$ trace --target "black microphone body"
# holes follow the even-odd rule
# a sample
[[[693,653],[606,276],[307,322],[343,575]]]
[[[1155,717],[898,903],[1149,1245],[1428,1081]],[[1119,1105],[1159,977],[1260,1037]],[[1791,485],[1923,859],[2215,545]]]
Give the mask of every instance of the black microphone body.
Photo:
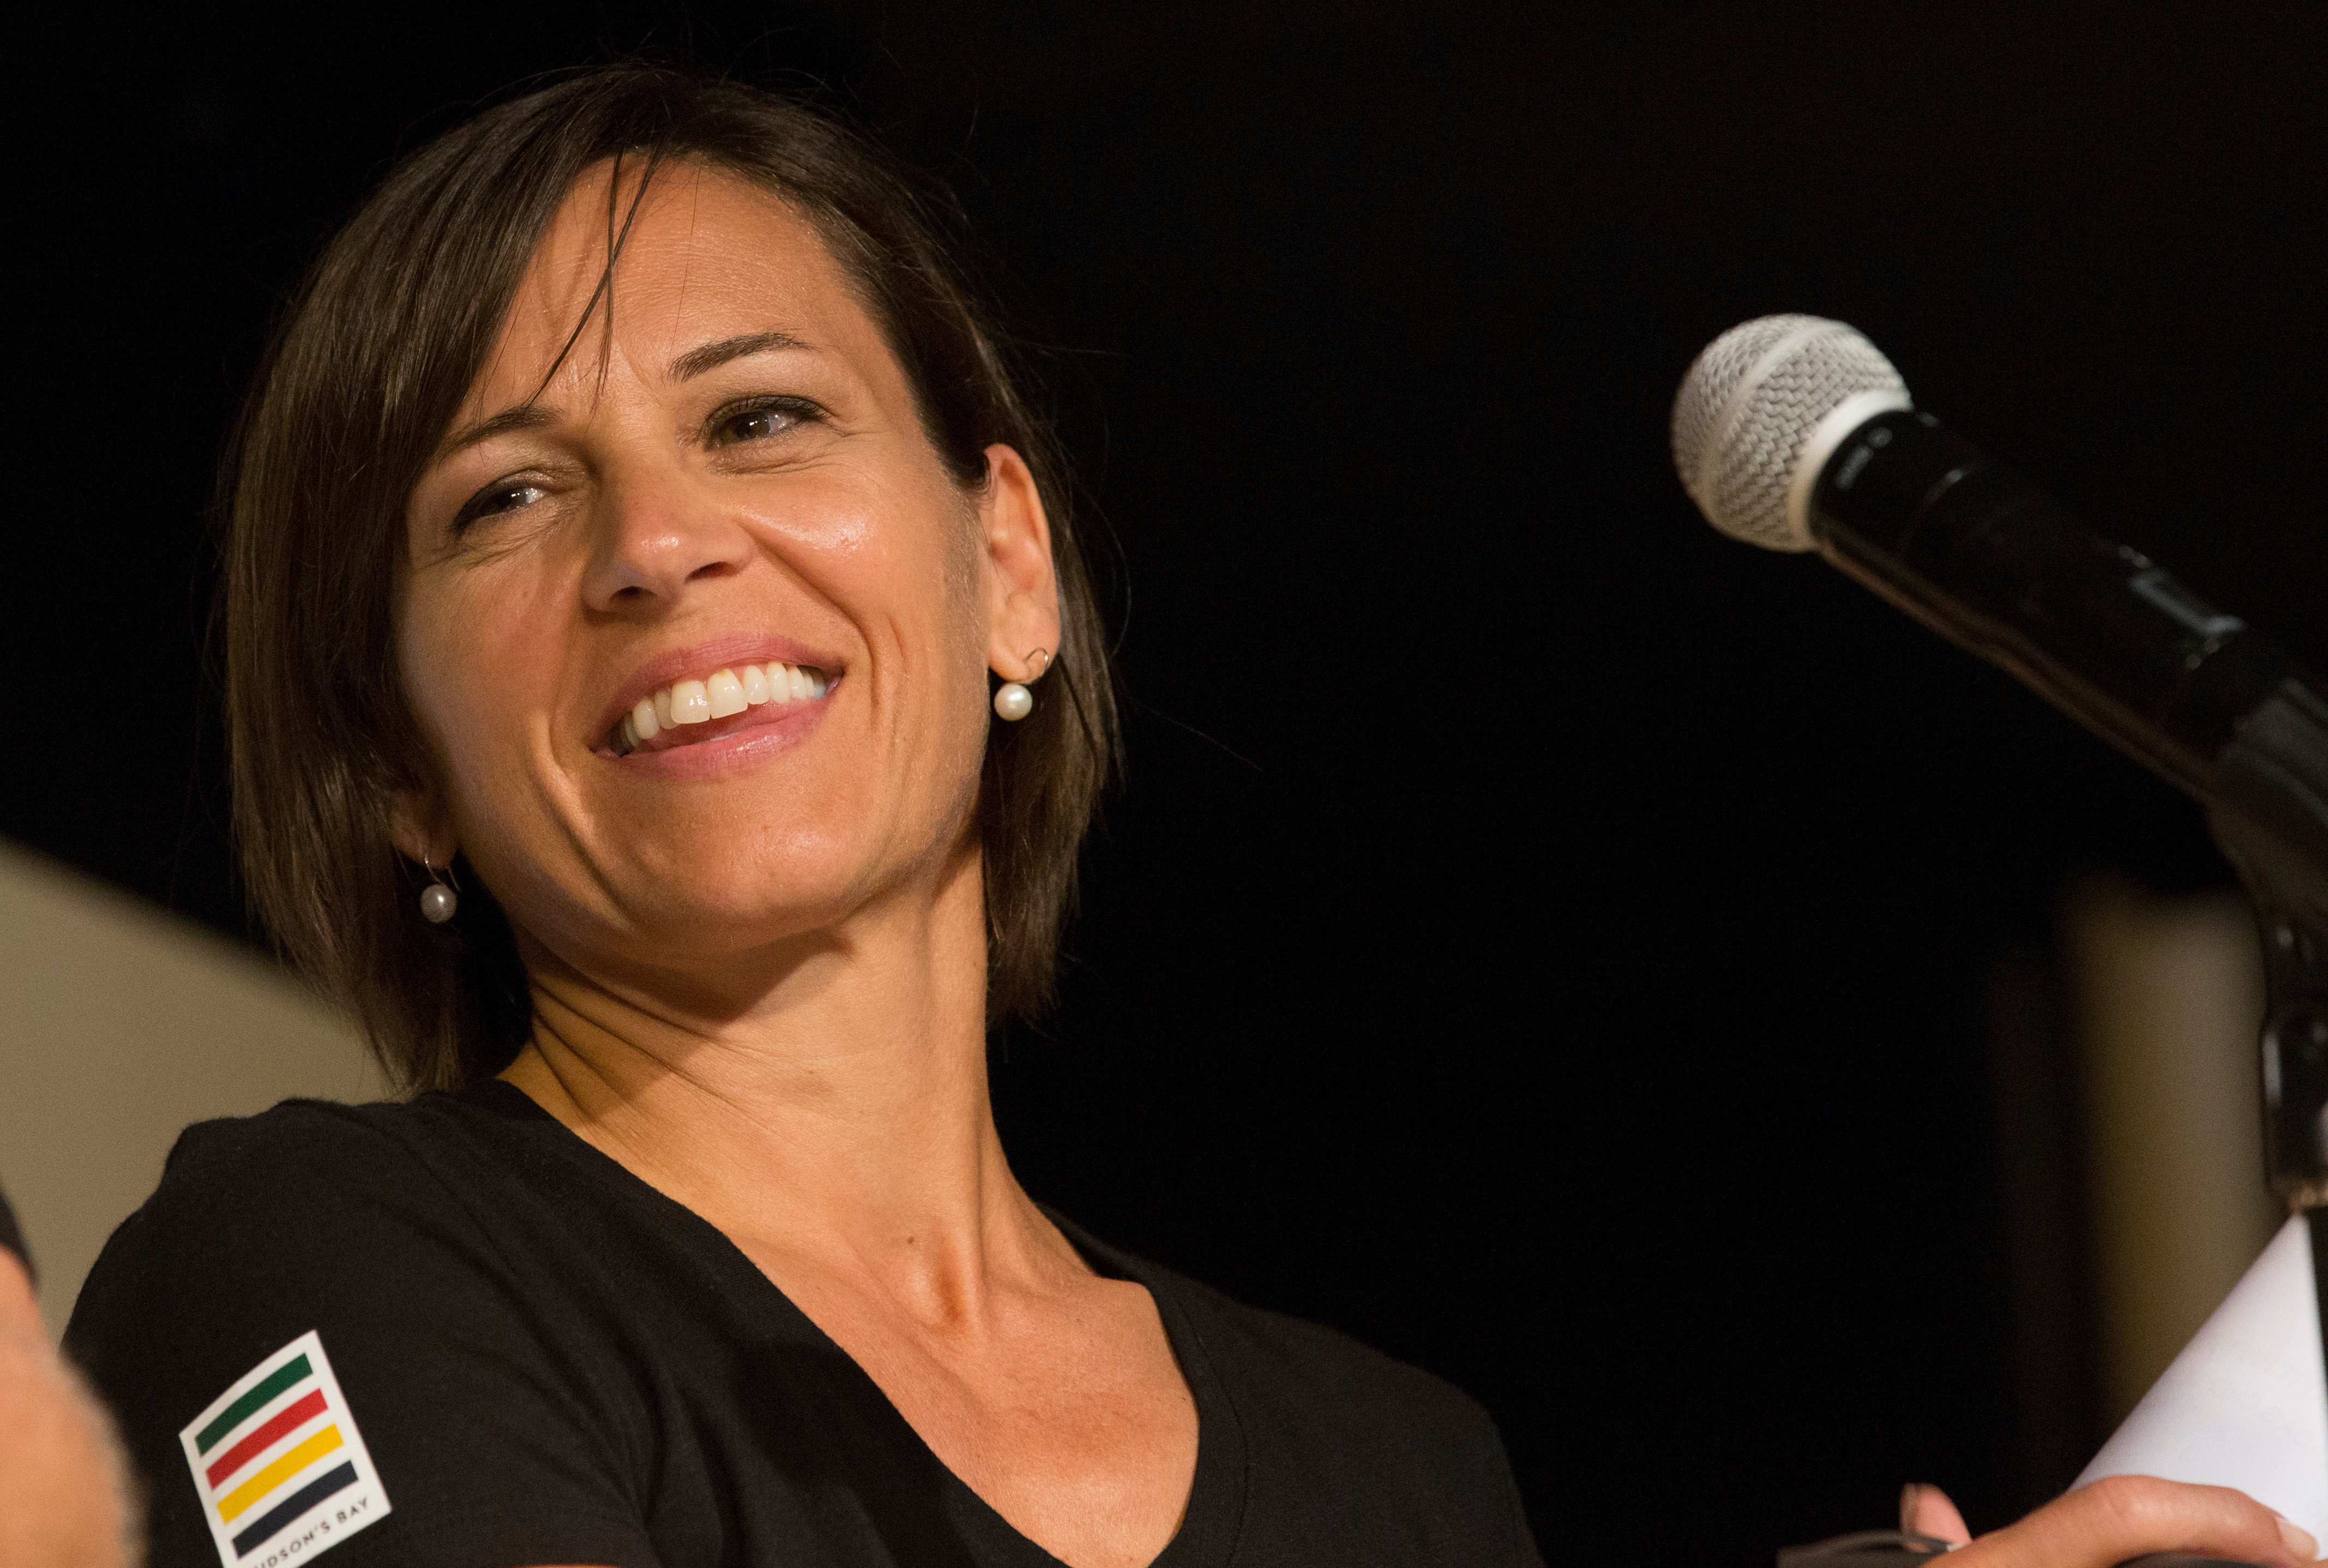
[[[2005,668],[2052,702],[2206,804],[2217,838],[2246,878],[2263,921],[2274,1005],[2263,1038],[2267,1154],[2274,1188],[2306,1208],[2328,1201],[2328,706],[2322,686],[2295,660],[2234,616],[2214,610],[2139,552],[2087,531],[2035,486],[1926,416],[1900,408],[1868,418],[1835,445],[1809,491],[1807,522],[1818,549],[1837,567],[1967,649]]]
[[[1835,564],[1977,653],[1999,663],[2193,794],[2211,798],[2218,759],[2247,719],[2289,682],[2311,696],[2303,670],[2233,616],[2214,610],[2139,553],[2087,531],[2029,482],[1924,415],[1901,410],[1873,418],[1841,442],[1812,488],[1810,529]]]

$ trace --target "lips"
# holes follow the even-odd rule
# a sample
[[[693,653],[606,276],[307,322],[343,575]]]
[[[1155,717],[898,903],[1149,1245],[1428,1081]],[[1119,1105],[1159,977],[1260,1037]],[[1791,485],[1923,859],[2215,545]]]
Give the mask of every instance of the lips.
[[[772,703],[746,709],[746,712],[659,734],[656,740],[625,755],[608,747],[598,748],[597,756],[605,764],[633,778],[676,783],[734,777],[806,742],[820,728],[831,707],[831,697],[779,707]]]
[[[764,665],[746,662],[719,668],[703,678],[683,678],[640,698],[612,728],[603,746],[618,756],[670,750],[698,744],[781,718],[797,707],[822,701],[837,676],[816,665],[773,661]]]
[[[736,632],[665,649],[634,664],[582,738],[585,746],[608,762],[664,774],[682,758],[693,758],[681,774],[715,766],[715,755],[744,750],[754,753],[803,738],[818,727],[832,690],[844,679],[843,661],[832,651],[768,633]],[[748,741],[728,738],[746,729],[766,732]]]

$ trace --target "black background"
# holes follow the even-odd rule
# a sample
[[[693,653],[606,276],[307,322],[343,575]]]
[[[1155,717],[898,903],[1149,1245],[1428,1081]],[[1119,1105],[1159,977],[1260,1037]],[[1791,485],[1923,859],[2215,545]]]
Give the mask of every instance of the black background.
[[[1553,1561],[1760,1562],[1775,1545],[1886,1521],[1901,1480],[1939,1480],[1990,1526],[2062,1485],[2096,1442],[2074,1267],[2073,1146],[2043,1003],[2054,900],[2072,872],[2110,867],[2169,889],[2223,879],[2192,810],[2014,689],[1816,565],[1729,544],[1694,518],[1665,455],[1667,402],[1694,351],[1736,319],[1790,308],[1850,319],[1892,355],[1920,402],[2323,665],[2320,549],[2323,12],[2309,5],[1278,6],[1200,3],[1166,7],[769,5],[140,17],[85,8],[15,43],[12,77],[7,666],[15,682],[0,831],[220,926],[245,930],[225,849],[215,704],[201,647],[211,578],[202,519],[222,428],[296,270],[392,158],[536,73],[641,49],[821,94],[956,186],[1049,370],[1084,474],[1115,535],[1132,769],[1094,844],[1060,1015],[998,1047],[1004,1133],[1028,1186],[1101,1233],[1258,1301],[1324,1319],[1451,1377],[1497,1413]]]

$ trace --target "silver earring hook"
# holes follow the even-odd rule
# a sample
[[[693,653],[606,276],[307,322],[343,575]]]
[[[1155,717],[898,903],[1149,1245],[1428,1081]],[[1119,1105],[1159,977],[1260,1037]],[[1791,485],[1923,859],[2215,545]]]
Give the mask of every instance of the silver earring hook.
[[[424,851],[423,865],[432,880],[420,892],[418,903],[421,915],[430,925],[441,925],[452,918],[458,906],[457,881],[452,878],[449,868],[440,870]]]

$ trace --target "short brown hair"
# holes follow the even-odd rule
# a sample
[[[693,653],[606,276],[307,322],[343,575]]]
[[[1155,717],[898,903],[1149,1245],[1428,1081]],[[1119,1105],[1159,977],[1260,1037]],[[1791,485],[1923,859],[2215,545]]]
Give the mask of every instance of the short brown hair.
[[[965,490],[985,482],[985,446],[1007,442],[1028,462],[1051,522],[1063,642],[1029,719],[990,727],[977,807],[985,878],[990,1022],[1041,1009],[1051,992],[1059,931],[1073,899],[1078,850],[1119,747],[1109,653],[1075,529],[1063,454],[955,250],[953,210],[830,117],[750,88],[657,67],[624,65],[589,70],[482,114],[400,164],[314,264],[277,335],[228,455],[223,610],[226,699],[236,828],[244,872],[259,915],[305,974],[353,1013],[394,1081],[414,1088],[454,1087],[504,1066],[530,1028],[530,996],[505,916],[472,877],[450,926],[428,927],[417,914],[418,873],[390,843],[390,802],[427,765],[394,655],[395,588],[408,499],[496,340],[520,278],[549,220],[585,170],[605,160],[685,161],[733,173],[788,202],[813,224],[857,288],[914,389],[927,437]]]

